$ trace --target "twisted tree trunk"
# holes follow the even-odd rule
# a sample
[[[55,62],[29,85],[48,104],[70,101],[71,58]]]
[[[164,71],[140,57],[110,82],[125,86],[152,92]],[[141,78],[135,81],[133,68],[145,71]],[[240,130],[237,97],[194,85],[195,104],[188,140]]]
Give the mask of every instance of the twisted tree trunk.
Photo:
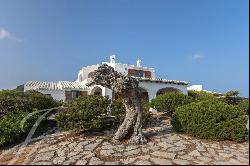
[[[148,142],[147,141],[143,135],[142,132],[142,121],[141,123],[142,115],[141,103],[140,101],[138,91],[135,90],[130,93],[128,92],[127,96],[123,98],[123,102],[125,106],[126,110],[126,113],[125,118],[122,124],[118,129],[113,138],[114,141],[120,141],[127,138],[130,138],[130,142],[132,143],[141,144]]]

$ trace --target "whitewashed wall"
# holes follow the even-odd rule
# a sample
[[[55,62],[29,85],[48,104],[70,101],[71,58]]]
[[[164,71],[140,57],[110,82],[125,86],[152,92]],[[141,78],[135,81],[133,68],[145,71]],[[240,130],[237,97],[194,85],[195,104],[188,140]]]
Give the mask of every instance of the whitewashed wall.
[[[50,94],[52,98],[58,101],[63,100],[61,101],[65,101],[65,91],[63,90],[36,90],[39,92],[45,94]]]
[[[154,98],[156,97],[156,95],[157,91],[163,88],[171,87],[174,88],[179,89],[182,93],[187,95],[187,85],[183,85],[171,84],[160,83],[148,82],[140,82],[139,85],[140,87],[145,89],[146,90],[147,90],[149,98],[149,102],[150,101]],[[150,111],[152,112],[156,112],[158,111],[152,108],[150,108]]]
[[[139,86],[147,90],[148,91],[149,99],[150,100],[156,97],[156,95],[157,91],[163,88],[167,88],[170,87],[178,89],[184,94],[187,94],[187,85],[183,85],[171,84],[160,83],[148,82],[141,82],[140,81]]]
[[[99,69],[97,68],[101,65],[97,64],[95,65],[87,66],[82,68],[78,73],[78,76],[77,81],[80,82],[81,82],[88,78],[88,74],[91,72],[92,72],[97,69]]]

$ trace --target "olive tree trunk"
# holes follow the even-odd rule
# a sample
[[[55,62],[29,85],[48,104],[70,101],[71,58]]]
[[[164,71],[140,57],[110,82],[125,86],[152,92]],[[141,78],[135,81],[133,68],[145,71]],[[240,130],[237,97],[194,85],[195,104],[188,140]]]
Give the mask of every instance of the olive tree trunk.
[[[147,142],[142,132],[142,113],[141,104],[138,93],[137,91],[132,91],[130,94],[129,91],[127,96],[123,98],[123,102],[125,106],[126,110],[126,113],[124,121],[118,129],[113,138],[114,141],[121,141],[124,139],[129,138],[131,143],[142,144]]]

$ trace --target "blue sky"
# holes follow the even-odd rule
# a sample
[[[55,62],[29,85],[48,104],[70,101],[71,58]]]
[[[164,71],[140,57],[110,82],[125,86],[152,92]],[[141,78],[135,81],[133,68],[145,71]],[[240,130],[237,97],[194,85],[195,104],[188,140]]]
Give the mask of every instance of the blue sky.
[[[189,81],[193,84],[202,84],[205,89],[221,92],[225,92],[229,90],[239,90],[241,96],[249,96],[249,31],[248,0],[71,0],[0,0],[0,89],[13,88],[30,80],[46,81],[75,80],[79,69],[84,66],[108,61],[110,55],[116,54],[117,62],[135,64],[138,57],[142,60],[142,65],[150,67],[155,67],[158,78],[164,78]]]

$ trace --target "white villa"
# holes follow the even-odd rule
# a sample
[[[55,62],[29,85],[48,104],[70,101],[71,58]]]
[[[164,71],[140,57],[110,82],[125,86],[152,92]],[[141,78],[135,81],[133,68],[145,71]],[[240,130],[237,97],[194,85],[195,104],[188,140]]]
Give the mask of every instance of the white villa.
[[[26,82],[24,86],[24,91],[31,90],[35,90],[40,92],[44,94],[51,95],[55,100],[69,101],[79,96],[83,96],[93,94],[105,96],[109,96],[110,99],[114,99],[116,97],[112,90],[99,85],[94,85],[91,87],[87,87],[86,85],[92,72],[98,68],[101,65],[99,64],[87,66],[80,69],[76,81],[43,82],[33,81]],[[167,91],[178,91],[184,93],[182,94],[187,94],[187,87],[190,82],[173,80],[161,79],[156,79],[155,69],[147,67],[141,65],[141,60],[137,60],[137,64],[135,65],[116,63],[115,55],[110,56],[110,57],[110,62],[102,62],[102,64],[106,64],[114,68],[115,70],[124,74],[130,75],[138,78],[140,82],[139,85],[142,88],[145,99],[149,101],[154,98],[158,95],[163,93]]]

